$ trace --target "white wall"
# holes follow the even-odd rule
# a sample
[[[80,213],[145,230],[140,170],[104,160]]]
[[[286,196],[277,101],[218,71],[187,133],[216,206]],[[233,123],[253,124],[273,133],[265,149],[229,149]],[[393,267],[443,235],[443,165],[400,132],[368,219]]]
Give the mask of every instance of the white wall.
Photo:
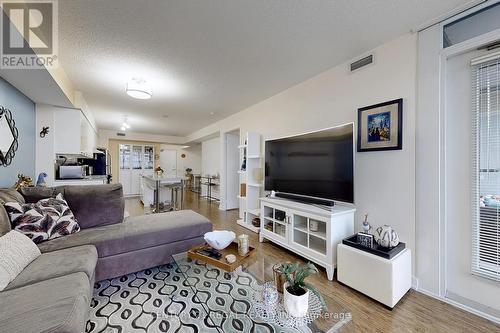
[[[221,142],[220,137],[216,137],[202,142],[202,149],[201,174],[204,175],[215,175],[220,174],[221,170],[220,160],[221,158]]]
[[[344,123],[357,121],[357,109],[366,106],[398,98],[404,98],[404,106],[403,151],[393,151],[356,153],[355,183],[355,198],[357,210],[355,226],[359,231],[363,214],[369,213],[369,220],[374,226],[390,224],[399,232],[402,241],[406,242],[410,249],[415,250],[415,103],[416,91],[417,39],[415,34],[408,34],[374,49],[375,64],[353,73],[348,73],[348,64],[342,64],[282,92],[272,97],[190,135],[187,140],[195,140],[217,132],[226,132],[240,127],[241,133],[252,132],[261,133],[265,139],[321,129]]]
[[[202,142],[202,159],[201,163],[202,169],[201,176],[209,175],[214,176],[219,174],[222,178],[221,171],[221,167],[222,145],[220,137],[214,137],[216,138],[209,139]],[[211,189],[211,196],[215,198],[219,198],[223,197],[220,194],[221,188],[218,186],[213,186]],[[201,190],[202,195],[207,195],[207,186],[202,185]]]
[[[161,144],[159,149],[169,149],[177,151],[177,175],[182,177],[185,173],[185,169],[189,168],[193,169],[192,174],[201,174],[201,144],[193,144],[186,148],[182,148],[186,146],[165,144]],[[183,154],[185,154],[185,158],[180,157]]]
[[[416,186],[416,242],[418,246],[415,253],[416,263],[416,273],[418,280],[418,288],[434,295],[440,295],[444,292],[440,277],[443,275],[444,265],[442,264],[440,235],[444,232],[444,228],[440,226],[439,222],[442,212],[440,208],[442,198],[440,194],[440,189],[443,185],[443,177],[440,166],[444,164],[440,145],[441,135],[440,93],[441,63],[439,53],[442,45],[440,25],[436,25],[419,33],[418,62],[418,111],[416,119],[416,177],[417,181]]]
[[[43,104],[35,104],[36,118],[36,128],[41,130],[44,127],[49,127],[49,132],[43,139],[37,134],[36,139],[35,164],[36,176],[42,172],[47,173],[47,178],[45,179],[48,186],[52,186],[55,179],[55,173],[54,169],[55,159],[55,111],[63,108],[61,108]]]

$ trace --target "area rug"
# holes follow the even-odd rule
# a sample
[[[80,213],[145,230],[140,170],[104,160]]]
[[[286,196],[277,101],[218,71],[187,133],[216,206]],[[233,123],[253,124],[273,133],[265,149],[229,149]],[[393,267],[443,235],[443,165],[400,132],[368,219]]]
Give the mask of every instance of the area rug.
[[[197,267],[189,267],[189,284],[177,264],[171,263],[114,279],[101,281],[95,284],[94,296],[91,304],[90,317],[86,329],[87,333],[102,332],[110,333],[119,332],[127,333],[142,332],[222,332],[318,332],[312,326],[301,329],[284,329],[252,317],[252,296],[260,286],[259,281],[249,273],[239,270],[230,274],[207,268],[205,263],[199,263]],[[195,290],[192,286],[197,286]]]

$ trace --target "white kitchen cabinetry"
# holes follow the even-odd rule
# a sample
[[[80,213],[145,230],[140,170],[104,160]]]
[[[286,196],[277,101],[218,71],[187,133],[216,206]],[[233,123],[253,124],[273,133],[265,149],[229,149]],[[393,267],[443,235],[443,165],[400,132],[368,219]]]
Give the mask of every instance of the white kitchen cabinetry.
[[[97,144],[97,133],[84,115],[80,109],[59,109],[55,111],[54,118],[54,138],[55,152],[59,154],[80,154],[92,157]]]
[[[284,199],[272,198],[261,198],[261,225],[259,237],[260,242],[267,239],[296,253],[325,268],[329,280],[333,280],[334,271],[337,260],[337,245],[345,238],[354,234],[354,216],[355,208],[351,206],[337,205],[325,208]]]

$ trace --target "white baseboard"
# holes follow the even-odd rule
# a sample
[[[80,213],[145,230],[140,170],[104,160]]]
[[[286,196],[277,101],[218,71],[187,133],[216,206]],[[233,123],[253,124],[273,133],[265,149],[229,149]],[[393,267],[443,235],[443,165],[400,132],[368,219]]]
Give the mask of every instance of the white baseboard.
[[[413,288],[414,289],[418,292],[419,292],[428,296],[444,302],[451,305],[481,317],[496,323],[500,325],[500,318],[489,314],[474,308],[461,303],[455,301],[448,298],[437,295],[434,293],[423,289],[419,289]]]
[[[413,276],[412,277],[412,289],[417,290],[418,290],[418,282],[419,282],[417,277]]]

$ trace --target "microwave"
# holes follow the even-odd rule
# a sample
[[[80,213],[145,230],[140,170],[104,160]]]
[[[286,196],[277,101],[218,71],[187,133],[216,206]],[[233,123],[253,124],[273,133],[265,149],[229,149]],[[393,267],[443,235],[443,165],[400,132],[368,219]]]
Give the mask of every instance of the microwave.
[[[71,166],[61,165],[59,168],[59,178],[62,179],[81,179],[85,178],[85,171],[83,166]]]

